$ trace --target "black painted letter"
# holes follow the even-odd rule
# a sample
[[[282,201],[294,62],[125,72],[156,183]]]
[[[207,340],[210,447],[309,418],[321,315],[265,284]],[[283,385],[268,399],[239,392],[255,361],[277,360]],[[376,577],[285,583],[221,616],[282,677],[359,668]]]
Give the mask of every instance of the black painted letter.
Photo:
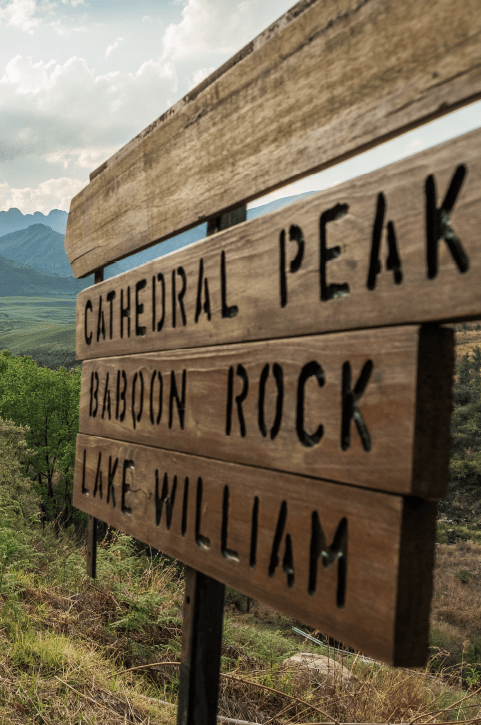
[[[345,283],[335,283],[327,284],[326,275],[326,266],[328,262],[340,256],[341,251],[339,245],[328,249],[327,244],[326,226],[328,222],[332,222],[345,216],[348,210],[348,204],[339,204],[322,213],[320,220],[320,297],[321,301],[327,301],[334,298],[345,296],[349,294],[349,285]]]
[[[245,419],[243,413],[242,404],[247,396],[249,386],[247,373],[243,365],[239,364],[237,367],[236,375],[243,380],[243,388],[240,394],[236,396],[235,400],[237,408],[240,430],[241,437],[245,437],[246,433]],[[230,436],[232,425],[233,386],[234,384],[234,369],[231,365],[229,369],[228,378],[227,404],[226,415],[226,435]]]
[[[324,570],[329,570],[334,562],[338,562],[336,602],[338,609],[345,606],[346,588],[347,558],[348,526],[347,518],[343,517],[337,527],[331,545],[328,547],[317,511],[313,511],[311,521],[311,539],[309,557],[309,577],[308,592],[310,596],[316,592],[318,565],[318,559],[321,558]]]
[[[341,446],[343,451],[349,450],[351,438],[350,434],[351,421],[354,420],[363,447],[365,451],[371,451],[371,441],[369,432],[361,412],[358,407],[357,403],[365,391],[369,381],[373,367],[372,361],[368,360],[364,365],[353,391],[351,388],[351,366],[349,362],[344,362],[342,373],[342,412],[341,435]]]
[[[175,398],[175,400],[179,419],[180,427],[183,431],[185,422],[186,392],[186,371],[185,368],[182,372],[182,393],[180,397],[178,392],[175,375],[175,371],[171,371],[169,407],[169,428],[172,429],[173,419],[173,403]]]
[[[319,443],[323,435],[323,426],[321,423],[314,434],[309,434],[304,428],[304,391],[306,382],[310,377],[315,376],[318,383],[319,387],[323,387],[325,380],[323,369],[316,361],[311,361],[304,366],[299,377],[297,393],[297,404],[296,427],[298,437],[300,442],[307,447],[311,447]]]
[[[440,209],[437,208],[435,179],[432,174],[427,177],[425,184],[426,210],[426,242],[428,278],[432,279],[436,277],[438,270],[438,242],[440,238],[444,239],[453,258],[460,272],[465,273],[469,267],[469,260],[459,238],[455,233],[451,225],[450,216],[467,172],[465,166],[461,164],[457,168],[453,176]]]
[[[226,251],[222,250],[221,255],[221,289],[222,311],[222,318],[232,318],[237,316],[238,312],[238,305],[227,305],[227,288],[226,265],[225,252]]]
[[[279,244],[280,250],[280,295],[281,307],[285,307],[288,301],[287,286],[286,260],[285,239],[285,229],[280,232]],[[290,263],[290,273],[294,273],[298,271],[301,265],[304,253],[305,244],[302,231],[297,225],[291,225],[289,232],[289,240],[297,242],[297,252],[295,257]]]
[[[373,227],[371,252],[367,283],[367,288],[374,291],[376,284],[376,278],[381,270],[381,264],[379,256],[386,206],[384,194],[380,193],[378,196],[375,219]],[[400,284],[403,278],[400,259],[397,247],[397,240],[394,225],[392,221],[388,221],[387,230],[388,256],[386,262],[386,270],[392,270],[395,284]]]
[[[87,335],[87,313],[89,310],[93,313],[93,307],[92,303],[90,299],[88,299],[85,307],[84,318],[84,333],[85,341],[87,345],[90,345],[92,340],[92,333],[91,331],[89,335]]]
[[[146,327],[139,325],[139,316],[143,313],[144,309],[144,304],[139,302],[139,292],[147,286],[147,279],[143,279],[136,282],[135,289],[135,332],[136,336],[144,336],[146,333]]]

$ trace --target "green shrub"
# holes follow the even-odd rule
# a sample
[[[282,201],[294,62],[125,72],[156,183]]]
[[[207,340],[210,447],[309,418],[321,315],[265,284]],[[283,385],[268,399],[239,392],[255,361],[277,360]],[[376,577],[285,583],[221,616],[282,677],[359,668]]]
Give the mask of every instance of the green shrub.
[[[468,583],[470,579],[472,579],[474,575],[467,570],[466,569],[462,569],[458,571],[453,575],[457,578],[464,584]]]

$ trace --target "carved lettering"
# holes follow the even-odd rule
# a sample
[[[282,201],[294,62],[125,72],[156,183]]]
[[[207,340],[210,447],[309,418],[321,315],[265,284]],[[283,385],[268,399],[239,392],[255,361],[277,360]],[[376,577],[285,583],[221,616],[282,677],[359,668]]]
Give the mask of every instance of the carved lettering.
[[[121,490],[121,510],[123,514],[132,514],[132,508],[126,504],[126,497],[128,493],[132,491],[131,482],[133,482],[134,470],[134,461],[132,460],[125,459],[123,463],[122,487]],[[130,482],[127,481],[128,473],[130,478]]]
[[[102,409],[102,414],[101,416],[104,420],[104,416],[106,409],[108,413],[108,419],[111,420],[111,399],[109,385],[109,372],[107,372],[104,390],[103,404]]]
[[[127,337],[131,338],[130,337],[130,306],[131,302],[130,295],[130,286],[127,287],[127,303],[124,307],[124,290],[121,288],[120,310],[120,338],[123,339],[124,333],[124,318],[128,319],[127,320]]]
[[[109,339],[112,340],[113,334],[113,301],[116,296],[116,290],[110,290],[107,294],[106,298],[110,305],[109,309],[110,313],[109,320]]]
[[[323,435],[323,424],[319,425],[315,433],[311,434],[306,431],[304,427],[305,386],[307,381],[310,377],[315,377],[318,383],[319,387],[323,387],[325,383],[325,378],[323,370],[317,361],[312,361],[303,366],[298,381],[297,398],[296,430],[299,441],[306,447],[311,447],[319,443]]]
[[[92,301],[88,299],[85,306],[84,319],[84,335],[85,341],[87,345],[91,345],[93,333],[87,334],[87,311],[93,312],[93,308]]]
[[[457,168],[452,178],[441,207],[437,208],[435,179],[433,174],[428,176],[425,183],[426,229],[426,243],[428,278],[434,280],[438,271],[438,241],[443,238],[459,271],[464,274],[469,268],[469,260],[459,238],[456,234],[451,225],[450,215],[453,209],[467,172],[466,168],[462,163]]]
[[[384,194],[380,193],[378,196],[376,212],[373,228],[371,251],[367,283],[367,288],[374,291],[376,284],[376,277],[381,271],[381,264],[379,257],[386,205]],[[386,262],[386,269],[392,271],[395,284],[400,284],[403,278],[400,259],[397,246],[397,242],[394,224],[391,220],[387,222],[387,233],[388,255]]]
[[[222,312],[222,318],[233,318],[237,316],[239,309],[237,305],[228,305],[227,300],[227,286],[226,263],[225,252],[226,251],[222,250],[221,255],[221,290]]]
[[[368,360],[364,365],[360,375],[353,390],[351,388],[351,366],[348,361],[344,363],[342,371],[342,412],[341,435],[341,446],[343,451],[349,450],[351,439],[350,431],[351,429],[351,421],[354,420],[355,425],[365,451],[371,451],[371,441],[370,434],[361,412],[358,406],[358,402],[365,391],[369,381],[373,368],[372,360]]]
[[[246,432],[245,420],[243,412],[242,405],[248,393],[249,385],[247,373],[243,365],[238,364],[236,373],[237,377],[241,378],[243,382],[243,387],[241,392],[235,398],[240,429],[240,436],[245,438]],[[230,366],[228,374],[228,388],[227,399],[226,422],[226,435],[230,436],[232,425],[232,412],[233,398],[234,376],[234,368]]]
[[[325,537],[317,511],[313,511],[311,521],[311,538],[309,556],[309,577],[308,592],[311,596],[315,593],[317,586],[318,562],[320,557],[324,569],[328,570],[337,560],[338,567],[337,572],[337,582],[336,603],[338,608],[343,608],[345,605],[346,593],[348,525],[346,517],[342,518],[337,527],[331,545],[327,546]]]
[[[195,323],[198,323],[199,318],[202,311],[206,314],[208,320],[211,321],[211,311],[208,278],[204,276],[204,263],[203,258],[200,258],[199,264],[198,285],[196,302]]]
[[[91,374],[90,390],[90,394],[89,417],[95,417],[97,413],[98,407],[99,376],[97,372],[93,371]],[[92,406],[95,402],[95,407]],[[95,388],[93,387],[95,382]]]
[[[237,551],[231,549],[227,546],[228,536],[229,505],[229,487],[225,484],[223,493],[222,516],[221,539],[221,553],[224,558],[231,559],[235,561],[239,561],[239,556]]]
[[[281,307],[287,306],[288,296],[287,284],[285,232],[284,228],[280,233],[279,241],[280,273],[280,299]],[[300,268],[303,259],[305,244],[302,231],[297,225],[291,225],[289,231],[289,240],[297,243],[297,251],[295,256],[290,262],[289,270],[291,274],[297,272]]]
[[[144,336],[146,333],[146,327],[139,324],[139,319],[140,315],[144,313],[144,304],[139,301],[139,297],[140,291],[144,289],[147,285],[147,279],[143,279],[136,282],[135,289],[135,331],[136,336]]]
[[[272,546],[270,561],[268,569],[268,576],[273,577],[280,562],[279,557],[279,551],[285,528],[287,516],[287,502],[282,500]],[[293,586],[295,573],[294,568],[292,542],[291,535],[287,532],[284,542],[284,553],[282,567],[287,576],[287,584],[289,588]]]
[[[327,283],[327,276],[326,269],[327,263],[335,259],[340,256],[341,251],[339,246],[335,246],[331,248],[327,247],[327,237],[326,228],[328,223],[339,219],[345,216],[349,208],[347,204],[339,204],[322,213],[320,219],[320,297],[321,301],[326,301],[336,298],[345,296],[349,294],[349,285],[346,283]]]
[[[171,430],[173,423],[173,405],[175,401],[181,430],[184,430],[185,418],[186,396],[186,384],[187,372],[184,368],[182,372],[182,390],[181,395],[179,395],[176,381],[175,372],[171,370],[171,379],[169,403],[169,427]]]
[[[195,533],[195,540],[198,546],[203,549],[209,549],[211,545],[210,539],[201,533],[202,504],[203,500],[203,482],[201,477],[198,477],[197,483],[196,506]]]
[[[166,529],[170,531],[177,488],[177,476],[174,474],[171,491],[169,489],[168,472],[164,474],[161,494],[159,494],[160,487],[159,482],[159,472],[157,468],[155,471],[155,499],[156,525],[159,526],[161,521],[163,508],[165,503],[166,517]]]
[[[165,317],[165,282],[163,273],[157,273],[157,280],[161,285],[162,294],[161,292],[162,308],[162,315],[160,319],[156,322],[156,281],[155,274],[152,278],[152,328],[153,332],[160,332],[163,328]]]

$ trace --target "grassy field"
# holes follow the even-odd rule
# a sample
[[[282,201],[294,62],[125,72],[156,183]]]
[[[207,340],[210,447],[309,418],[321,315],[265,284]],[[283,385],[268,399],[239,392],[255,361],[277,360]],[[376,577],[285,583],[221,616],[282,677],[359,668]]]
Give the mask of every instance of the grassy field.
[[[72,297],[59,298],[43,297],[0,297],[0,349],[7,349],[13,354],[31,355],[39,364],[54,367],[62,365],[69,367],[75,363],[75,309],[76,299]]]

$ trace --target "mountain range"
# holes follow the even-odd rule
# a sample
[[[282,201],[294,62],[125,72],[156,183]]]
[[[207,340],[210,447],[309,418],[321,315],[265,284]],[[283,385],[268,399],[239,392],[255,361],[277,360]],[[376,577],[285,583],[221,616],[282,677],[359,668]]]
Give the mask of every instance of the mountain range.
[[[7,211],[0,212],[0,297],[13,295],[17,296],[37,294],[41,297],[50,294],[74,294],[93,283],[93,275],[82,280],[75,280],[64,247],[64,237],[68,216],[67,212],[54,209],[47,216],[40,212],[25,215],[18,209],[12,208]],[[130,256],[105,268],[105,278],[109,278],[204,238],[206,234],[206,224],[204,223],[164,242]],[[307,192],[299,195],[283,198],[247,211],[247,219],[254,219],[316,192]]]
[[[18,208],[11,208],[7,211],[0,211],[0,236],[26,228],[34,224],[44,224],[60,234],[65,234],[68,216],[67,212],[57,209],[51,210],[46,216],[41,212],[37,211],[32,214],[23,214]]]

